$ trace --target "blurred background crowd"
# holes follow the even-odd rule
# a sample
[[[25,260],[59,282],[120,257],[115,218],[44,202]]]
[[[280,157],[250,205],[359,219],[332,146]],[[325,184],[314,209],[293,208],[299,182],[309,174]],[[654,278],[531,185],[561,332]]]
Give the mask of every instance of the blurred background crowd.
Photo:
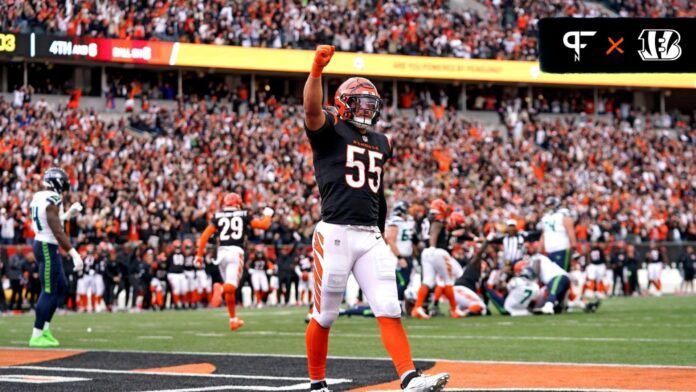
[[[85,0],[51,1],[17,0],[0,4],[0,29],[7,32],[34,32],[60,35],[187,42],[254,47],[313,49],[318,43],[332,43],[341,51],[495,59],[535,60],[537,56],[537,23],[540,18],[552,16],[585,17],[615,16],[630,17],[679,17],[696,16],[696,6],[691,0],[608,0],[601,2],[553,0],[544,2],[527,0],[446,1],[352,0],[335,1],[289,0],[242,1],[222,0]]]

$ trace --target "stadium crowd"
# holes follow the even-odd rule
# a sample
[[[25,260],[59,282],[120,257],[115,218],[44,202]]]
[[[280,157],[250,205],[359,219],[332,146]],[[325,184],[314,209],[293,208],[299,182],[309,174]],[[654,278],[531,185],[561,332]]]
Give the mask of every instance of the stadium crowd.
[[[192,101],[172,111],[152,106],[134,115],[140,127],[153,133],[126,130],[126,120],[106,123],[95,111],[51,107],[42,101],[34,103],[0,101],[1,231],[3,244],[31,243],[33,236],[28,206],[32,194],[40,188],[40,175],[46,168],[57,164],[67,170],[73,187],[65,203],[82,202],[85,212],[68,222],[68,233],[87,255],[103,254],[102,273],[112,252],[124,267],[111,288],[138,284],[140,276],[156,276],[156,262],[165,260],[176,240],[196,241],[226,191],[233,190],[242,195],[247,208],[258,213],[266,205],[276,209],[273,226],[265,232],[256,231],[250,241],[266,245],[255,257],[281,261],[276,272],[297,283],[295,270],[320,216],[318,192],[314,184],[310,150],[304,134],[299,106],[266,97],[242,112],[217,101]],[[407,200],[416,219],[423,220],[429,200],[442,196],[465,212],[469,232],[486,234],[497,230],[503,221],[515,218],[520,229],[535,230],[544,210],[543,200],[553,194],[573,213],[579,242],[583,243],[622,241],[696,241],[696,167],[691,165],[696,149],[696,128],[680,122],[675,133],[660,131],[652,116],[641,116],[632,111],[623,116],[620,110],[607,122],[581,116],[549,122],[540,120],[533,111],[511,100],[505,127],[485,133],[483,126],[452,113],[417,107],[414,118],[406,118],[386,108],[377,128],[393,135],[397,152],[384,176],[389,201]],[[117,251],[110,244],[127,245]]]
[[[142,1],[85,1],[69,0],[64,2],[22,1],[4,2],[0,5],[0,27],[3,31],[27,33],[32,32],[62,35],[172,41],[260,47],[313,49],[318,43],[332,43],[341,51],[498,59],[533,60],[537,58],[536,46],[537,23],[540,18],[551,16],[598,17],[606,14],[603,8],[581,0],[566,1],[486,0],[481,12],[471,9],[450,8],[449,1],[427,1],[365,0],[338,2],[330,1],[215,1],[207,0],[185,1],[156,0]],[[642,16],[655,17],[696,15],[696,6],[689,0],[654,1],[612,0],[606,4],[621,16]]]

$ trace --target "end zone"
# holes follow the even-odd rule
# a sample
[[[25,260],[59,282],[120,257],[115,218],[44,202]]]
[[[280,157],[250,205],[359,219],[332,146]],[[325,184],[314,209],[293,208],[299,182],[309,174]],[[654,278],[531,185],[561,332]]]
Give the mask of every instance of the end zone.
[[[12,349],[0,348],[0,381],[3,391],[24,391],[30,383],[33,390],[44,384],[53,391],[109,390],[173,391],[186,392],[233,390],[260,391],[305,390],[309,387],[306,375],[306,359],[301,356],[143,352]],[[649,366],[606,364],[538,363],[475,361],[417,360],[417,367],[429,373],[448,372],[452,375],[447,390],[546,391],[684,391],[696,391],[696,367],[680,366]],[[373,391],[400,390],[390,360],[379,359],[330,357],[327,366],[332,390]]]

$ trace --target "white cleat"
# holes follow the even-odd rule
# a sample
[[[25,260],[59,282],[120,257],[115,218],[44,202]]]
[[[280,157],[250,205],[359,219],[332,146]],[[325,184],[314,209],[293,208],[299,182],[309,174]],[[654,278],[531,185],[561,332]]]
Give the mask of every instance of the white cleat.
[[[554,306],[552,302],[546,302],[540,311],[544,314],[554,314]]]
[[[449,380],[450,376],[448,373],[440,373],[435,375],[429,376],[423,374],[413,378],[410,381],[403,389],[403,391],[416,392],[433,392],[442,391]]]

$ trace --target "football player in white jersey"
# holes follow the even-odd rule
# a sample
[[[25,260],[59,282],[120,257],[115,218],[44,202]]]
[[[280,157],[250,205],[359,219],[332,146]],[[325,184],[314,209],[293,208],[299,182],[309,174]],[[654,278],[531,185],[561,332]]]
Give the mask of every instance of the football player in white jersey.
[[[566,271],[570,271],[570,257],[572,250],[576,245],[576,238],[573,220],[568,209],[560,208],[560,200],[555,197],[548,197],[545,204],[549,211],[542,219],[543,231],[541,238],[543,250],[551,260]]]
[[[391,216],[386,220],[385,239],[391,250],[398,259],[397,269],[396,273],[397,277],[398,297],[400,301],[404,301],[404,292],[409,283],[413,266],[414,238],[416,222],[408,213],[409,204],[405,201],[399,201],[395,203]]]
[[[531,269],[532,273],[531,275],[538,278],[541,283],[546,287],[547,295],[547,299],[540,311],[545,314],[561,313],[563,303],[570,287],[570,281],[568,273],[546,256],[539,254],[520,260],[521,265],[517,268],[523,269],[527,267]]]
[[[33,251],[40,268],[41,294],[36,305],[36,316],[33,331],[29,343],[30,347],[46,348],[59,346],[59,342],[52,336],[49,325],[57,308],[62,301],[67,289],[67,281],[58,250],[59,246],[71,256],[76,272],[83,269],[83,261],[77,250],[73,248],[63,226],[62,222],[75,216],[82,210],[82,206],[78,203],[71,205],[67,213],[63,213],[62,194],[69,189],[69,180],[67,174],[60,168],[54,167],[48,169],[43,176],[43,190],[34,194],[30,205],[34,232],[36,233]]]

